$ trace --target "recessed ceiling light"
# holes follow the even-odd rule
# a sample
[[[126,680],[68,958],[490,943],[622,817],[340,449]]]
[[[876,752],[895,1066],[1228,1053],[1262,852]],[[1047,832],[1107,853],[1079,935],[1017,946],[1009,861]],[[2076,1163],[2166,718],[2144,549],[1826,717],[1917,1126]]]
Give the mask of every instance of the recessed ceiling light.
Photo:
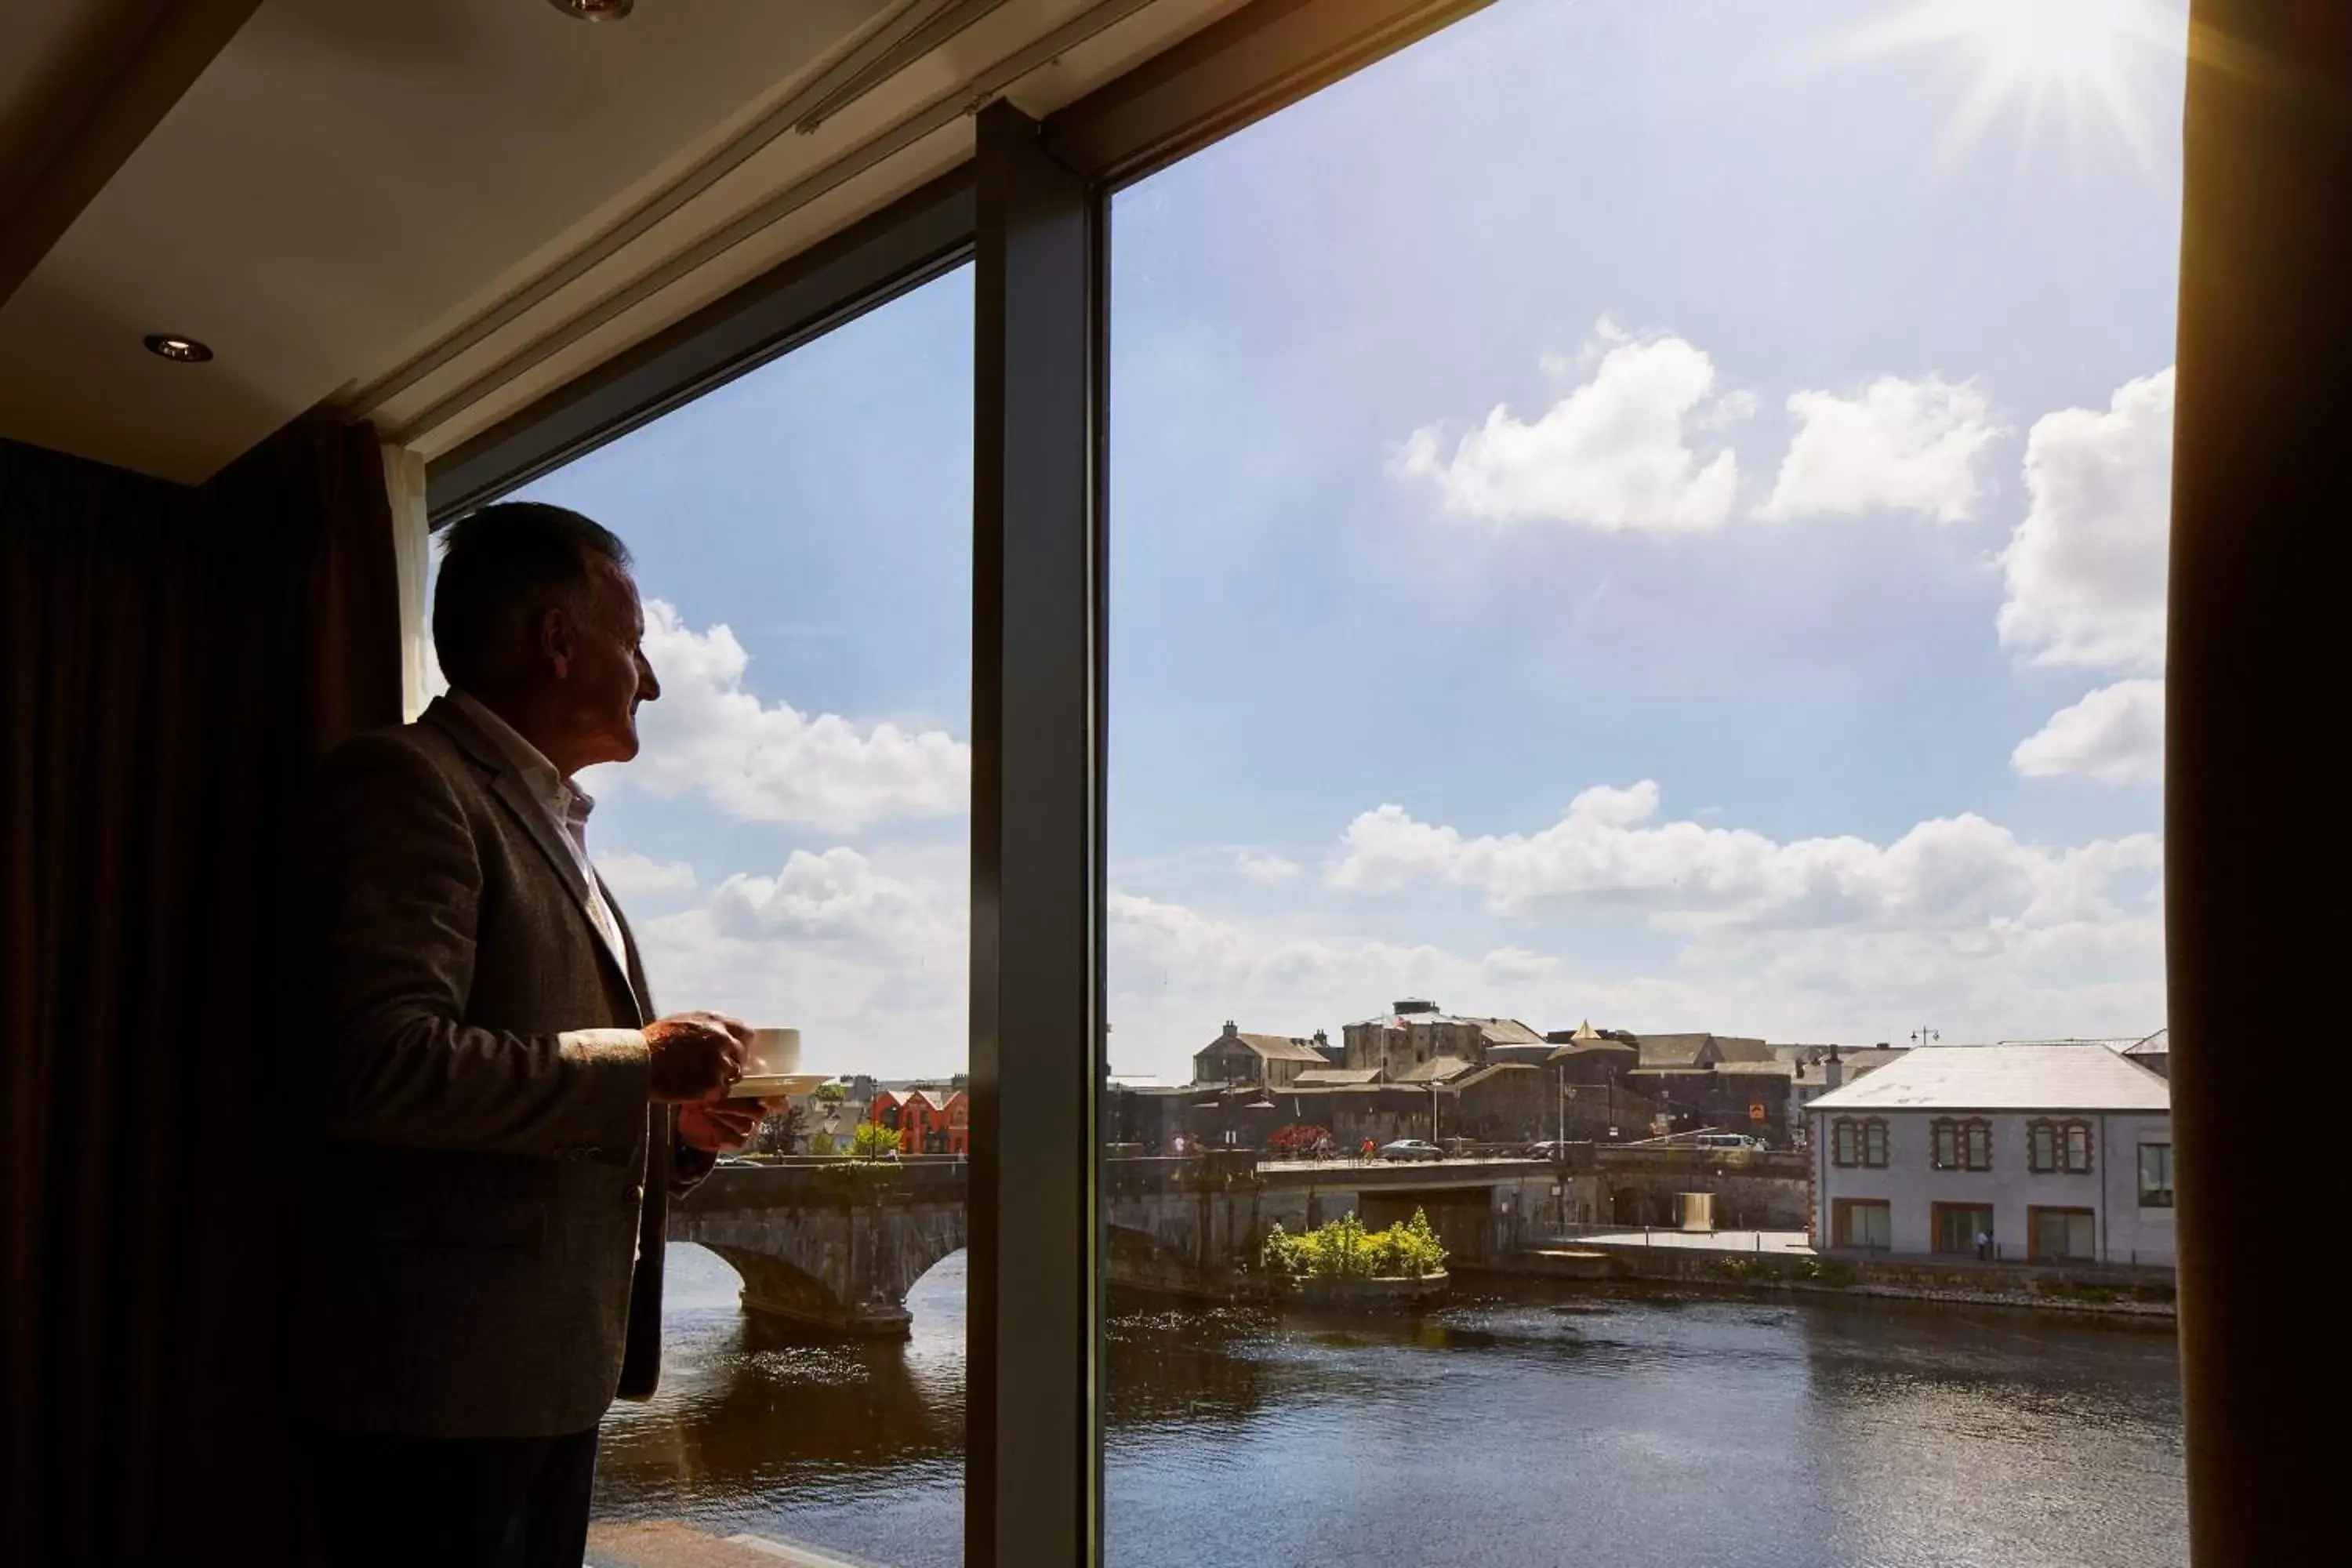
[[[550,0],[551,4],[568,16],[580,19],[593,21],[608,21],[625,18],[632,13],[635,0]]]
[[[150,334],[143,339],[144,345],[151,353],[175,363],[193,363],[207,362],[214,358],[214,353],[207,345],[194,339],[173,334]]]

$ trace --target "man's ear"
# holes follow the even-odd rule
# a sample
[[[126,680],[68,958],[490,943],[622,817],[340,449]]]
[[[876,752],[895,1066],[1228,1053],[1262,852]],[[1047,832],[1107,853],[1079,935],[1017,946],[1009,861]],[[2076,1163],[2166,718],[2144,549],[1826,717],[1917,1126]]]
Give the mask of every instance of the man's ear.
[[[577,651],[577,628],[569,611],[559,605],[550,605],[540,611],[536,629],[536,650],[545,665],[558,680],[565,679]]]

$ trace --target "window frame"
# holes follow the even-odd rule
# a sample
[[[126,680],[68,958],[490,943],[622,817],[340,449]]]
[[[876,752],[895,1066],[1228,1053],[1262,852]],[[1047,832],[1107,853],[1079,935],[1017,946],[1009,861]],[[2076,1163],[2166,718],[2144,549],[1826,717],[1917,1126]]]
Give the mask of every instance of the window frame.
[[[1829,1140],[1833,1167],[1843,1169],[1885,1169],[1888,1163],[1888,1125],[1884,1118],[1840,1116],[1831,1121]]]
[[[1832,1205],[1832,1245],[1834,1248],[1886,1252],[1892,1251],[1892,1202],[1885,1197],[1841,1197],[1833,1198]],[[1885,1215],[1887,1241],[1884,1246],[1859,1244],[1853,1240],[1853,1218],[1855,1213],[1864,1210],[1882,1211]]]
[[[2084,1119],[2040,1117],[2028,1122],[2026,1132],[2028,1171],[2036,1174],[2088,1174],[2094,1171],[2095,1142],[2092,1124]]]
[[[2136,1162],[2136,1182],[2137,1206],[2142,1209],[2172,1209],[2177,1206],[2177,1174],[2174,1142],[2170,1141],[2141,1140],[2137,1144]],[[2163,1183],[2160,1188],[2152,1188],[2147,1182],[2147,1158],[2150,1152],[2162,1151]],[[2152,1199],[2151,1193],[2160,1193],[2160,1199]]]
[[[2039,1263],[2096,1263],[2101,1250],[2099,1215],[2096,1207],[2086,1205],[2029,1205],[2027,1232],[2028,1261]],[[2092,1231],[2092,1249],[2088,1255],[2078,1255],[2072,1252],[2052,1253],[2042,1248],[2041,1226],[2045,1216],[2082,1217],[2089,1220]]]
[[[1929,1167],[1937,1172],[1985,1173],[1992,1169],[1992,1130],[1990,1121],[1982,1117],[1940,1116],[1930,1122]]]
[[[1984,1215],[1982,1233],[1994,1238],[1992,1252],[1996,1260],[1999,1256],[1996,1205],[1988,1201],[1937,1201],[1930,1204],[1929,1247],[1932,1254],[1944,1257],[1975,1256],[1972,1228],[1969,1246],[1950,1248],[1943,1245],[1945,1235],[1945,1217],[1948,1214],[1963,1213]]]

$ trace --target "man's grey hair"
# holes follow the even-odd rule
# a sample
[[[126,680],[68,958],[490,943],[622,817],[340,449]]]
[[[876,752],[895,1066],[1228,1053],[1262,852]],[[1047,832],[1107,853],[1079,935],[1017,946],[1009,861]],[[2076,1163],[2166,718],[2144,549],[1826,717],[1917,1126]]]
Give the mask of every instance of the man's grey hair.
[[[555,595],[592,598],[596,586],[591,558],[600,556],[625,570],[632,561],[625,544],[608,530],[579,512],[545,502],[520,501],[494,504],[465,516],[444,530],[440,569],[435,588],[431,634],[443,673],[457,687],[480,686],[496,679],[500,641],[520,616]]]

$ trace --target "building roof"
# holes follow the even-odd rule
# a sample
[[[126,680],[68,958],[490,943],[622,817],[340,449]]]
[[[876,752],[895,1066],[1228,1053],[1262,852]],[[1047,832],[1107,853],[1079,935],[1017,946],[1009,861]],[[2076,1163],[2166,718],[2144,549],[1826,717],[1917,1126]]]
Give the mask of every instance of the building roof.
[[[1291,1082],[1291,1087],[1335,1087],[1377,1083],[1381,1074],[1378,1068],[1342,1068],[1328,1067],[1302,1069]]]
[[[1395,1077],[1398,1083],[1421,1085],[1447,1082],[1469,1070],[1473,1064],[1464,1058],[1451,1056],[1438,1056],[1414,1065]]]
[[[2130,1058],[2168,1055],[2168,1026],[2159,1029],[2139,1040],[2122,1048],[2120,1054]]]
[[[1716,1036],[1706,1032],[1637,1036],[1643,1067],[1669,1068],[1695,1066],[1700,1054],[1712,1045],[1717,1059],[1723,1061],[1759,1061],[1771,1059],[1773,1053],[1761,1038]]]
[[[1462,1091],[1501,1076],[1517,1073],[1539,1073],[1542,1069],[1535,1064],[1506,1062],[1490,1064],[1478,1068],[1445,1086]]]
[[[1381,1016],[1349,1026],[1352,1027],[1373,1027],[1405,1030],[1414,1026],[1450,1026],[1475,1027],[1489,1045],[1523,1045],[1546,1043],[1544,1036],[1518,1019],[1456,1015],[1416,1009]]]
[[[1561,1045],[1552,1051],[1547,1060],[1558,1061],[1602,1053],[1619,1053],[1638,1059],[1639,1052],[1637,1047],[1622,1041],[1601,1037],[1575,1039],[1570,1043]]]
[[[2070,1110],[2168,1111],[2170,1087],[2158,1076],[2096,1043],[1923,1047],[1811,1101],[1812,1109],[1825,1110]]]
[[[1194,1054],[1198,1057],[1232,1042],[1237,1042],[1263,1059],[1302,1061],[1328,1067],[1328,1058],[1315,1047],[1311,1038],[1239,1031],[1229,1022],[1221,1035]]]

